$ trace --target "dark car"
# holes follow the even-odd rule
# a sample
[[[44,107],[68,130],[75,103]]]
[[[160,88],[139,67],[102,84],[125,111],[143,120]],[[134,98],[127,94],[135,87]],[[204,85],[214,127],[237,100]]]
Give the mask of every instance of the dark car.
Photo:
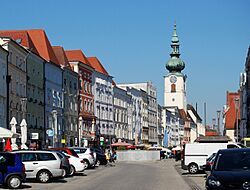
[[[92,147],[91,150],[92,151],[96,153],[96,158],[97,156],[96,163],[96,164],[105,165],[107,164],[107,161],[106,156],[104,152],[101,148],[96,147]]]
[[[9,187],[7,188],[15,189],[20,188],[20,187],[25,180],[26,179],[25,168],[24,164],[22,162],[19,154],[14,153],[0,152],[0,184],[6,185]]]
[[[206,182],[206,189],[209,190],[227,190],[234,189],[241,190],[239,189],[245,190],[250,189],[250,149],[248,148],[243,148],[241,149],[227,149],[219,150],[216,155],[213,166],[212,167],[210,175],[207,177]]]

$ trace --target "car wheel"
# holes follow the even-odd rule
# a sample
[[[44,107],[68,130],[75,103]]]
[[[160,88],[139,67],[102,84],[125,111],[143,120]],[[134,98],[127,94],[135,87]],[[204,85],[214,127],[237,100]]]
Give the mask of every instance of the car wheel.
[[[75,171],[75,169],[73,165],[70,165],[70,171],[69,176],[70,176],[74,175]]]
[[[193,163],[191,163],[188,167],[188,169],[189,173],[194,174],[196,174],[198,172],[198,168],[197,164]]]
[[[87,166],[86,168],[90,168],[90,164],[88,160],[84,159],[85,162]]]
[[[64,168],[62,169],[63,171],[62,177],[65,177],[66,175],[66,169]]]
[[[7,184],[8,188],[15,189],[21,188],[20,187],[22,183],[21,178],[19,176],[13,175],[14,176],[10,176],[7,180]]]
[[[49,172],[50,171],[43,170],[41,171],[39,171],[37,175],[37,177],[38,181],[42,183],[46,183],[50,181],[51,176]]]

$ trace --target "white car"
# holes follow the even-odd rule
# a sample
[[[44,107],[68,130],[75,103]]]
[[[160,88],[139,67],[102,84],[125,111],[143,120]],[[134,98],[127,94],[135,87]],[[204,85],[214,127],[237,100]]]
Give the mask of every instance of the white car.
[[[68,149],[72,149],[78,154],[79,158],[83,159],[86,163],[87,164],[87,168],[94,167],[95,167],[96,161],[96,153],[90,150],[90,148],[78,147],[71,147]]]
[[[70,167],[70,174],[68,175],[73,175],[74,173],[83,172],[87,166],[86,162],[82,159],[68,154],[67,153],[63,153],[64,155],[68,157],[71,169]]]
[[[22,161],[25,166],[26,171],[25,171],[27,179],[31,178],[35,178],[36,179],[40,182],[45,183],[49,182],[51,178],[58,177],[62,177],[64,172],[62,165],[62,162],[58,155],[54,152],[48,151],[42,151],[27,150],[23,151],[15,151],[16,154],[17,152],[20,156]]]

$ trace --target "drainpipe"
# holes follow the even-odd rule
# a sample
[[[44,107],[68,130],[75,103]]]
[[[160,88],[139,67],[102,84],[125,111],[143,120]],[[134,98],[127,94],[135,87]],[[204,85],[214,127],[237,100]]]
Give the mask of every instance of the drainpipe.
[[[6,95],[7,95],[6,100],[6,109],[7,107],[6,112],[6,127],[7,129],[11,128],[9,126],[9,85],[11,80],[11,76],[9,76],[8,67],[9,61],[8,63],[9,52],[7,52],[6,61],[7,64],[6,69],[6,92],[7,90]]]
[[[46,109],[45,111],[46,104],[45,100],[46,94],[46,82],[45,71],[45,67],[46,61],[44,61],[43,64],[43,90],[44,94],[43,99],[44,104],[43,107],[43,113],[44,117],[43,121],[43,125],[44,131],[43,129],[44,135],[44,140],[43,138],[44,142],[44,148],[48,148],[46,146],[47,143],[46,142],[46,129],[47,131],[46,126],[46,122],[45,124],[46,118]]]

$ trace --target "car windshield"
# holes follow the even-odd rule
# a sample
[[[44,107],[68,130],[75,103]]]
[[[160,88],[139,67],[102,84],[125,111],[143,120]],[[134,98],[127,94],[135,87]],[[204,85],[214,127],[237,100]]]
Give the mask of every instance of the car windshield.
[[[220,171],[227,171],[244,170],[250,170],[250,152],[240,152],[242,153],[236,152],[226,152],[218,155],[218,158],[215,166],[215,170]]]

